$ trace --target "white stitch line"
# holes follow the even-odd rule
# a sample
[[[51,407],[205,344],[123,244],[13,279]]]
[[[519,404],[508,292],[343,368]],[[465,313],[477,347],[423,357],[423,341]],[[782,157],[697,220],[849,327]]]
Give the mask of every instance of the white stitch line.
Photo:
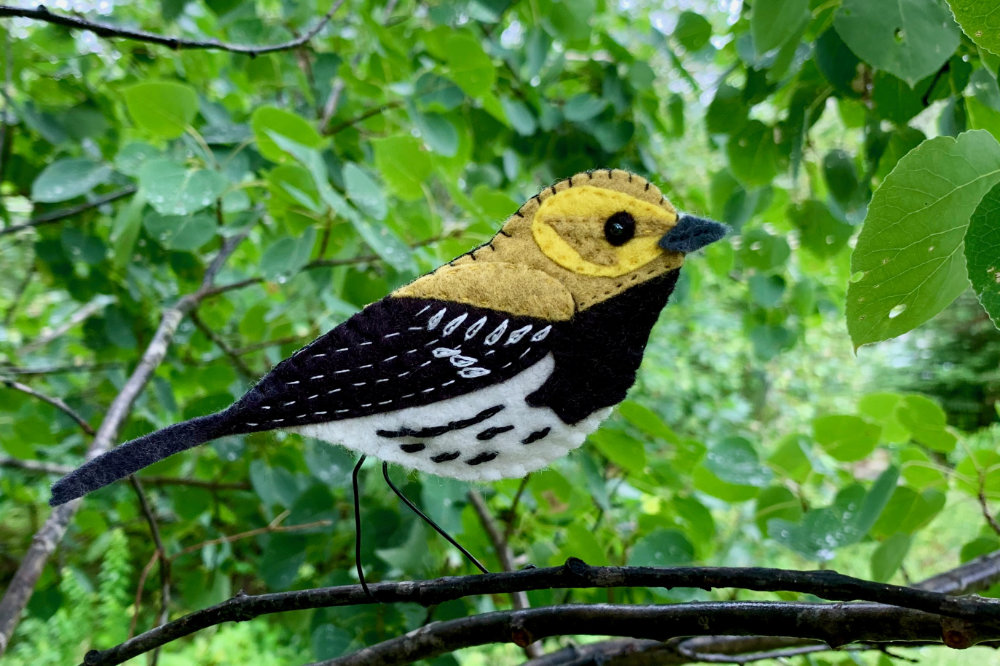
[[[358,369],[364,369],[371,368],[374,366],[371,364],[366,364],[358,367],[360,368]]]
[[[339,409],[334,413],[345,413],[351,411],[348,409]]]
[[[526,355],[531,351],[531,347],[528,347],[519,357],[519,359],[523,358]]]
[[[370,341],[365,341],[367,342],[363,342],[358,346],[364,346],[370,345],[374,344]]]
[[[361,406],[362,408],[366,408],[372,406],[373,403],[362,403]]]
[[[299,415],[295,418],[297,418],[301,419],[306,417],[306,414],[304,413]]]
[[[403,377],[409,374],[410,374],[411,371],[405,371],[405,372],[397,374],[397,377]]]
[[[397,355],[393,355],[391,356],[386,358],[381,361],[384,362],[388,362],[393,360],[397,358],[399,356]]]
[[[286,386],[287,385],[290,386],[300,384],[300,381],[298,380],[294,380],[296,381],[287,382]]]
[[[315,375],[311,377],[310,376],[310,380],[317,380],[321,379],[325,377],[325,375],[321,374],[317,375]]]
[[[346,347],[342,347],[344,348],[337,348],[339,349],[335,350],[335,353],[341,353],[346,351],[350,348]]]
[[[390,399],[390,400],[381,401],[377,404],[381,405],[385,405],[389,404],[393,402],[394,401]]]
[[[324,415],[328,413],[327,411],[317,411],[313,414],[318,416],[320,415]]]
[[[318,353],[320,354],[315,354],[311,357],[314,358],[321,358],[326,356],[326,354],[324,353]]]
[[[408,330],[413,331],[420,331],[424,330],[424,327],[416,326],[415,326],[408,327]]]
[[[410,398],[415,396],[415,393],[411,393],[409,394],[403,395],[401,399],[403,399]]]
[[[406,352],[407,354],[416,353],[418,350],[414,348],[415,349],[411,349]]]
[[[375,383],[382,383],[390,381],[386,378],[379,378],[381,379],[377,379]]]
[[[418,367],[424,367],[432,363],[430,362],[432,361],[427,361],[423,363]]]
[[[394,332],[384,335],[383,338],[386,339],[401,335],[399,332]]]
[[[365,381],[362,382],[354,383],[351,385],[358,387],[366,385],[367,382],[363,382]]]
[[[296,404],[296,402],[297,401],[294,400],[290,401],[283,403],[283,406],[288,406]]]
[[[278,419],[274,419],[270,422],[275,423],[280,423],[284,421],[283,417]]]
[[[503,365],[501,369],[504,369],[512,365],[512,362],[509,362],[504,365]]]
[[[425,347],[433,345],[437,343],[442,339],[438,338],[437,338],[426,344]]]
[[[260,424],[256,423],[247,422],[246,425],[250,427],[255,427],[259,425]]]
[[[343,374],[351,371],[349,370],[351,369],[341,369],[343,370],[338,370],[333,374]]]
[[[270,410],[271,408],[271,406],[267,405],[265,405],[261,407],[263,410]]]
[[[435,390],[435,387],[430,387],[432,388],[425,389],[420,392],[422,393],[427,393],[431,392]]]
[[[341,391],[341,388],[336,388],[326,392],[328,395]]]
[[[317,398],[319,395],[320,394],[315,394],[310,396],[306,399],[311,400]]]
[[[441,385],[442,388],[449,386],[451,384],[455,383],[455,380],[449,380]]]
[[[432,306],[429,304],[424,306],[421,310],[417,312],[415,316],[418,316],[424,312]]]

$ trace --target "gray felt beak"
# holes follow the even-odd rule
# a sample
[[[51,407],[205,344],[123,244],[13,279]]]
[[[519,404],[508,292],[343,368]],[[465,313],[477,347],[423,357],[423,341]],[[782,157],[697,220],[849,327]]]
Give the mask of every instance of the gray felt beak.
[[[722,239],[730,230],[728,226],[714,221],[689,215],[681,215],[673,228],[661,238],[658,244],[663,249],[676,252],[689,253]]]

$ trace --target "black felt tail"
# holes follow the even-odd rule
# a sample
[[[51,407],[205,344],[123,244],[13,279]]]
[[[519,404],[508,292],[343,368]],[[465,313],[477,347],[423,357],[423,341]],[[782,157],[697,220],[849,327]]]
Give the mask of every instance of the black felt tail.
[[[167,457],[229,433],[226,411],[172,425],[139,438],[127,442],[91,460],[53,484],[50,505],[58,506],[118,480]]]

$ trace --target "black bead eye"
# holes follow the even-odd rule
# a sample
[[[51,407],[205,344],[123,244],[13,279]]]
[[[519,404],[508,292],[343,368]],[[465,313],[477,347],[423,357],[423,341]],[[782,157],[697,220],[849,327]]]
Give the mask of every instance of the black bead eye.
[[[634,237],[635,233],[635,220],[627,211],[621,211],[614,214],[607,219],[604,226],[604,234],[607,241],[614,246],[621,246]]]

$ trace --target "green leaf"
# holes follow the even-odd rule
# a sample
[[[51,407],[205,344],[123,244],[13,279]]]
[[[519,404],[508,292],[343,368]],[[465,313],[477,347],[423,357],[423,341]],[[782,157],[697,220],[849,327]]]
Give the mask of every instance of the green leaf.
[[[712,24],[701,15],[692,11],[684,10],[678,17],[676,25],[672,35],[685,50],[689,52],[698,51],[708,43],[712,34]]]
[[[360,211],[377,221],[383,221],[387,214],[387,205],[386,198],[379,185],[369,174],[354,163],[347,163],[343,170],[343,177],[346,191],[349,199]]]
[[[997,7],[995,0],[947,0],[952,12],[964,32],[980,47],[995,54],[1000,54],[1000,20],[998,20]]]
[[[947,429],[946,414],[942,408],[935,402],[923,396],[914,394],[904,396],[896,410],[896,416],[900,424],[907,429],[915,440],[931,449],[944,453],[952,452],[957,442],[957,438]]]
[[[201,247],[215,236],[217,228],[216,220],[214,216],[206,214],[192,215],[164,215],[151,211],[143,219],[143,225],[147,233],[165,248],[180,251],[192,251]]]
[[[978,497],[981,490],[990,499],[1000,498],[1000,454],[992,450],[977,450],[972,452],[955,467],[955,487],[959,489],[973,497]]]
[[[861,460],[870,454],[878,443],[882,427],[854,415],[826,415],[813,419],[813,430],[816,441],[830,456],[839,461],[846,462]]]
[[[421,135],[429,147],[437,153],[447,157],[455,157],[459,147],[459,137],[456,128],[448,118],[438,113],[429,112],[427,113],[415,113],[413,116],[416,126],[420,129]]]
[[[298,272],[309,261],[315,240],[316,231],[314,227],[309,227],[300,237],[296,238],[286,236],[269,245],[264,252],[260,261],[260,270],[266,280],[282,280]]]
[[[181,136],[193,120],[198,111],[198,98],[194,89],[189,86],[173,82],[152,82],[133,85],[122,90],[129,113],[138,127],[157,138],[172,139]]]
[[[588,439],[606,458],[619,467],[631,473],[641,474],[645,471],[646,459],[645,449],[642,442],[638,441],[624,432],[610,428],[602,428],[591,435]]]
[[[872,555],[871,564],[872,579],[876,581],[883,582],[888,582],[901,566],[906,555],[909,550],[911,542],[910,535],[899,533],[892,536],[878,546]]]
[[[791,251],[787,241],[783,237],[770,234],[765,229],[753,229],[743,234],[743,241],[740,255],[746,267],[756,269],[760,271],[768,271],[782,267],[789,258]]]
[[[300,568],[305,562],[308,542],[305,536],[291,534],[272,534],[268,539],[260,560],[260,573],[270,591],[286,591],[296,579]]]
[[[940,464],[933,460],[922,448],[912,444],[901,449],[899,453],[899,459],[902,471],[902,476],[905,482],[917,489],[932,488],[948,488],[948,478]]]
[[[986,192],[1000,180],[1000,145],[987,132],[976,130],[961,134],[958,138],[940,137],[926,141],[901,160],[873,195],[865,221],[852,256],[851,269],[862,277],[848,286],[846,318],[854,348],[900,335],[927,321],[949,304],[967,287],[968,280],[962,247],[969,219]]]
[[[110,166],[85,158],[66,158],[51,163],[41,172],[32,184],[31,197],[34,202],[48,203],[64,201],[86,194],[98,185],[107,182],[112,172]]]
[[[537,122],[529,107],[523,101],[507,96],[501,96],[500,101],[506,115],[511,125],[517,133],[523,136],[531,136],[537,131]]]
[[[169,159],[157,159],[146,163],[141,169],[138,177],[140,190],[145,198],[156,211],[164,215],[186,215],[212,205],[226,188],[226,182],[223,176],[217,172],[205,169],[187,169],[181,164]]]
[[[446,73],[469,97],[478,98],[491,91],[496,78],[496,68],[488,55],[484,52],[481,40],[467,33],[450,33],[444,44],[445,59],[448,67]]]
[[[259,152],[266,158],[274,162],[284,162],[287,158],[287,154],[273,141],[272,134],[278,134],[298,144],[311,148],[318,148],[324,141],[311,122],[296,114],[281,108],[272,106],[262,106],[255,109],[251,117],[251,125]]]
[[[394,136],[372,140],[375,165],[386,184],[402,198],[408,200],[420,199],[423,195],[423,185],[430,175],[432,168],[431,160],[427,153],[421,150],[419,142],[411,136]]]
[[[858,401],[858,412],[869,420],[881,424],[883,428],[881,435],[881,440],[887,442],[905,442],[909,440],[910,432],[899,421],[896,416],[896,410],[904,397],[899,394],[884,392],[877,392],[864,395]]]
[[[347,654],[353,635],[346,630],[332,624],[324,623],[314,629],[311,636],[311,643],[314,659],[320,661],[332,659]]]
[[[899,0],[893,3],[880,3],[867,0],[844,0],[834,19],[835,29],[855,54],[876,68],[885,70],[913,85],[918,81],[934,73],[946,62],[959,45],[960,33],[942,0]]]
[[[781,301],[785,291],[786,283],[784,278],[778,275],[768,275],[757,273],[751,275],[748,281],[748,289],[751,296],[755,303],[764,308],[772,308],[778,305]]]
[[[750,441],[741,437],[729,437],[709,447],[704,462],[705,466],[710,470],[720,479],[730,484],[764,487],[770,482],[772,475],[769,469],[760,464],[757,453]]]
[[[639,540],[633,547],[627,561],[628,566],[646,566],[663,567],[680,566],[690,563],[694,557],[694,547],[683,533],[675,529],[657,529]]]
[[[678,437],[668,425],[662,420],[660,416],[646,406],[631,400],[626,400],[619,405],[618,412],[627,420],[645,433],[657,439],[676,444],[680,441]]]
[[[855,228],[835,217],[828,207],[820,201],[809,200],[789,207],[788,214],[792,223],[799,231],[799,239],[803,247],[819,258],[828,258],[838,253],[847,243]]]
[[[793,434],[785,437],[780,443],[778,448],[767,460],[767,464],[782,477],[803,484],[812,472],[812,462],[805,452],[812,444],[805,435]]]
[[[762,491],[755,501],[754,519],[761,532],[766,536],[768,535],[768,522],[774,519],[780,519],[796,524],[802,517],[803,513],[802,502],[789,489],[782,486],[772,486]]]
[[[787,41],[797,34],[810,17],[809,0],[754,0],[750,14],[750,29],[756,51],[759,55],[781,46]]]
[[[980,302],[996,326],[1000,329],[1000,185],[995,185],[983,198],[971,217],[965,240],[965,254],[969,278]]]
[[[149,144],[141,142],[131,142],[124,146],[117,154],[114,159],[114,166],[120,172],[133,177],[137,177],[143,165],[147,162],[161,156],[161,151],[155,147]]]
[[[834,199],[844,207],[848,204],[858,187],[859,183],[853,159],[845,150],[835,149],[830,151],[824,156],[823,163],[824,178]]]
[[[738,133],[747,123],[749,110],[743,97],[741,90],[724,82],[718,87],[712,100],[707,110],[705,119],[707,129],[710,134],[719,134],[732,135]]]
[[[726,147],[731,170],[740,181],[751,186],[769,185],[778,172],[778,148],[774,140],[774,129],[757,120],[750,120],[739,133],[731,137]]]
[[[572,122],[581,122],[589,120],[602,112],[607,107],[607,101],[597,97],[589,93],[581,93],[569,98],[563,108],[563,113],[566,119]]]

